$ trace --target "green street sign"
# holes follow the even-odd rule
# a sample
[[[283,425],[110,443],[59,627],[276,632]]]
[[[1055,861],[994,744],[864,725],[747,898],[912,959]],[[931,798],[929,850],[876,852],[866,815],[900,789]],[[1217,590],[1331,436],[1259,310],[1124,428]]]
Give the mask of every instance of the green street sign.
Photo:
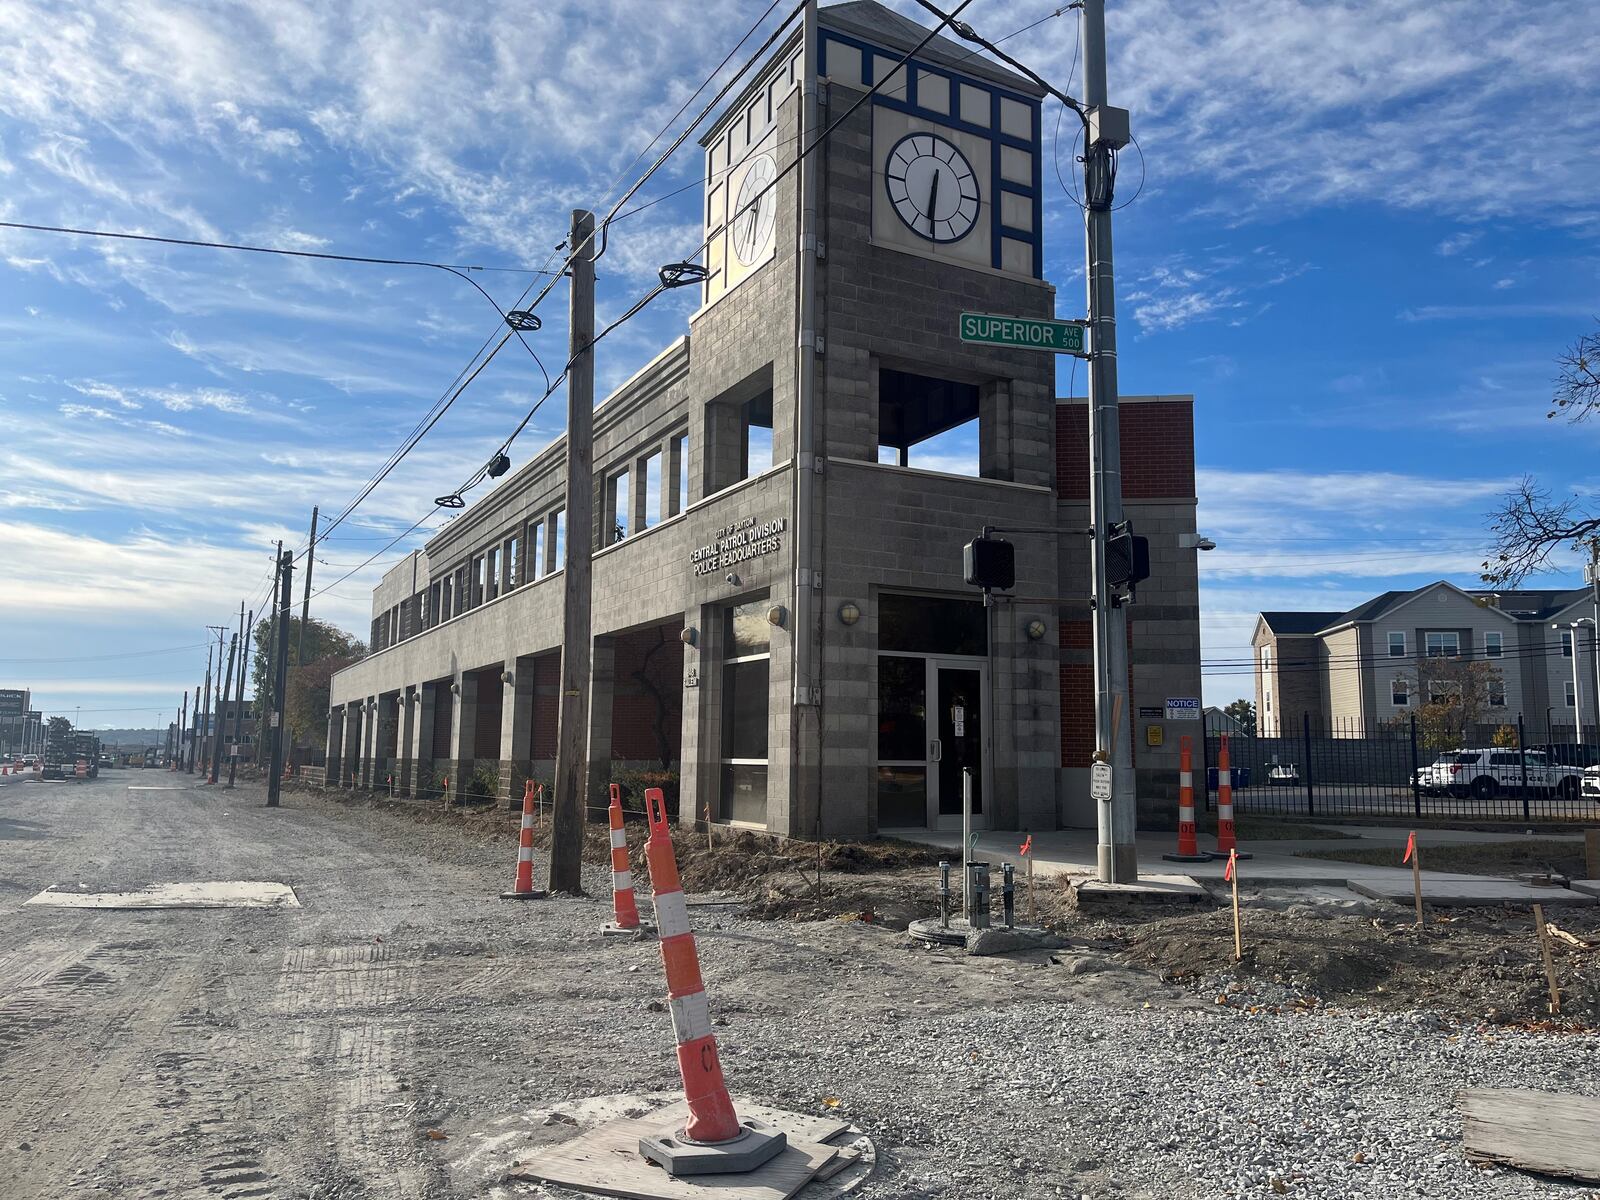
[[[1086,347],[1086,322],[1037,319],[973,313],[961,313],[959,328],[961,340],[965,342],[994,345],[1089,357]]]

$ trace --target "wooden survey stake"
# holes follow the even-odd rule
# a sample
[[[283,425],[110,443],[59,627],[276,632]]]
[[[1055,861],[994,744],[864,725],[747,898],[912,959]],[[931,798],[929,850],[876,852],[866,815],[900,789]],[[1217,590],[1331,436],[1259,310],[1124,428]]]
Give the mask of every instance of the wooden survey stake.
[[[1545,921],[1541,904],[1533,904],[1532,909],[1550,996],[1549,1010],[1552,1015],[1560,1015],[1560,995],[1554,970],[1550,936]]]
[[[1421,880],[1420,873],[1420,856],[1417,848],[1415,831],[1410,831],[1405,853],[1402,862],[1410,861],[1412,865],[1415,902],[1416,922],[1418,929],[1422,927],[1424,923]]]
[[[1242,960],[1242,931],[1240,914],[1239,891],[1237,872],[1237,850],[1230,850],[1224,878],[1232,883],[1232,904],[1235,939],[1235,961]]]
[[[1034,869],[1032,849],[1032,838],[1030,833],[1019,847],[1019,853],[1024,857],[1026,868],[1026,878],[1028,893],[1029,917],[1029,925],[1033,926],[1037,924],[1034,884]]]

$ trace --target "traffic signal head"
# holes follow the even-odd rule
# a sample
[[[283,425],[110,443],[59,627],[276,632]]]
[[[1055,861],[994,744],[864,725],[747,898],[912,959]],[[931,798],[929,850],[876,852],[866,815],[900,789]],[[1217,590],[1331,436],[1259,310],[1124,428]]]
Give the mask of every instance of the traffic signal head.
[[[1105,546],[1106,573],[1108,586],[1115,590],[1130,590],[1150,576],[1148,539],[1132,534],[1131,521],[1120,521],[1112,524],[1107,532]]]
[[[1008,541],[990,536],[981,536],[965,545],[963,552],[964,579],[967,584],[987,590],[1009,590],[1015,586],[1015,546]]]

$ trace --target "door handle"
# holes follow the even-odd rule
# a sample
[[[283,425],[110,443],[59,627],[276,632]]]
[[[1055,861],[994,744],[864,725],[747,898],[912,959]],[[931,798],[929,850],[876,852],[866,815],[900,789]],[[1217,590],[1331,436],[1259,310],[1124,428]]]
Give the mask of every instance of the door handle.
[[[929,743],[929,755],[930,761],[937,762],[942,761],[942,744],[940,739],[931,739]]]

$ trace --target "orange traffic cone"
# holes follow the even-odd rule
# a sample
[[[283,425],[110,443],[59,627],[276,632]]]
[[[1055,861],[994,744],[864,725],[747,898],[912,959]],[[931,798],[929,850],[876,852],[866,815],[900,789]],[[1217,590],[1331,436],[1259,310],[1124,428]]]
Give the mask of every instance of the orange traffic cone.
[[[653,927],[642,926],[635,899],[631,867],[627,846],[620,786],[614,783],[610,787],[609,819],[615,920],[602,928],[602,933],[614,935],[633,935],[653,931]]]
[[[1211,856],[1200,851],[1198,847],[1194,805],[1192,761],[1192,737],[1185,735],[1180,738],[1179,804],[1178,815],[1178,848],[1176,854],[1164,854],[1163,859],[1180,862],[1194,862],[1209,861]]]
[[[738,1119],[723,1078],[693,935],[670,836],[663,791],[650,787],[644,791],[650,830],[646,848],[668,991],[668,1001],[677,1044],[677,1057],[690,1115],[682,1128],[640,1138],[639,1151],[673,1175],[746,1172],[781,1153],[787,1144],[785,1134],[759,1121]]]
[[[525,787],[519,843],[519,850],[514,889],[501,895],[500,899],[543,899],[548,893],[533,888],[533,840],[534,788],[531,780],[525,782]]]
[[[1232,772],[1230,763],[1229,734],[1220,734],[1217,769],[1218,780],[1217,850],[1213,857],[1226,858],[1231,854],[1238,858],[1248,858],[1252,856],[1237,851],[1234,815],[1232,797]]]

